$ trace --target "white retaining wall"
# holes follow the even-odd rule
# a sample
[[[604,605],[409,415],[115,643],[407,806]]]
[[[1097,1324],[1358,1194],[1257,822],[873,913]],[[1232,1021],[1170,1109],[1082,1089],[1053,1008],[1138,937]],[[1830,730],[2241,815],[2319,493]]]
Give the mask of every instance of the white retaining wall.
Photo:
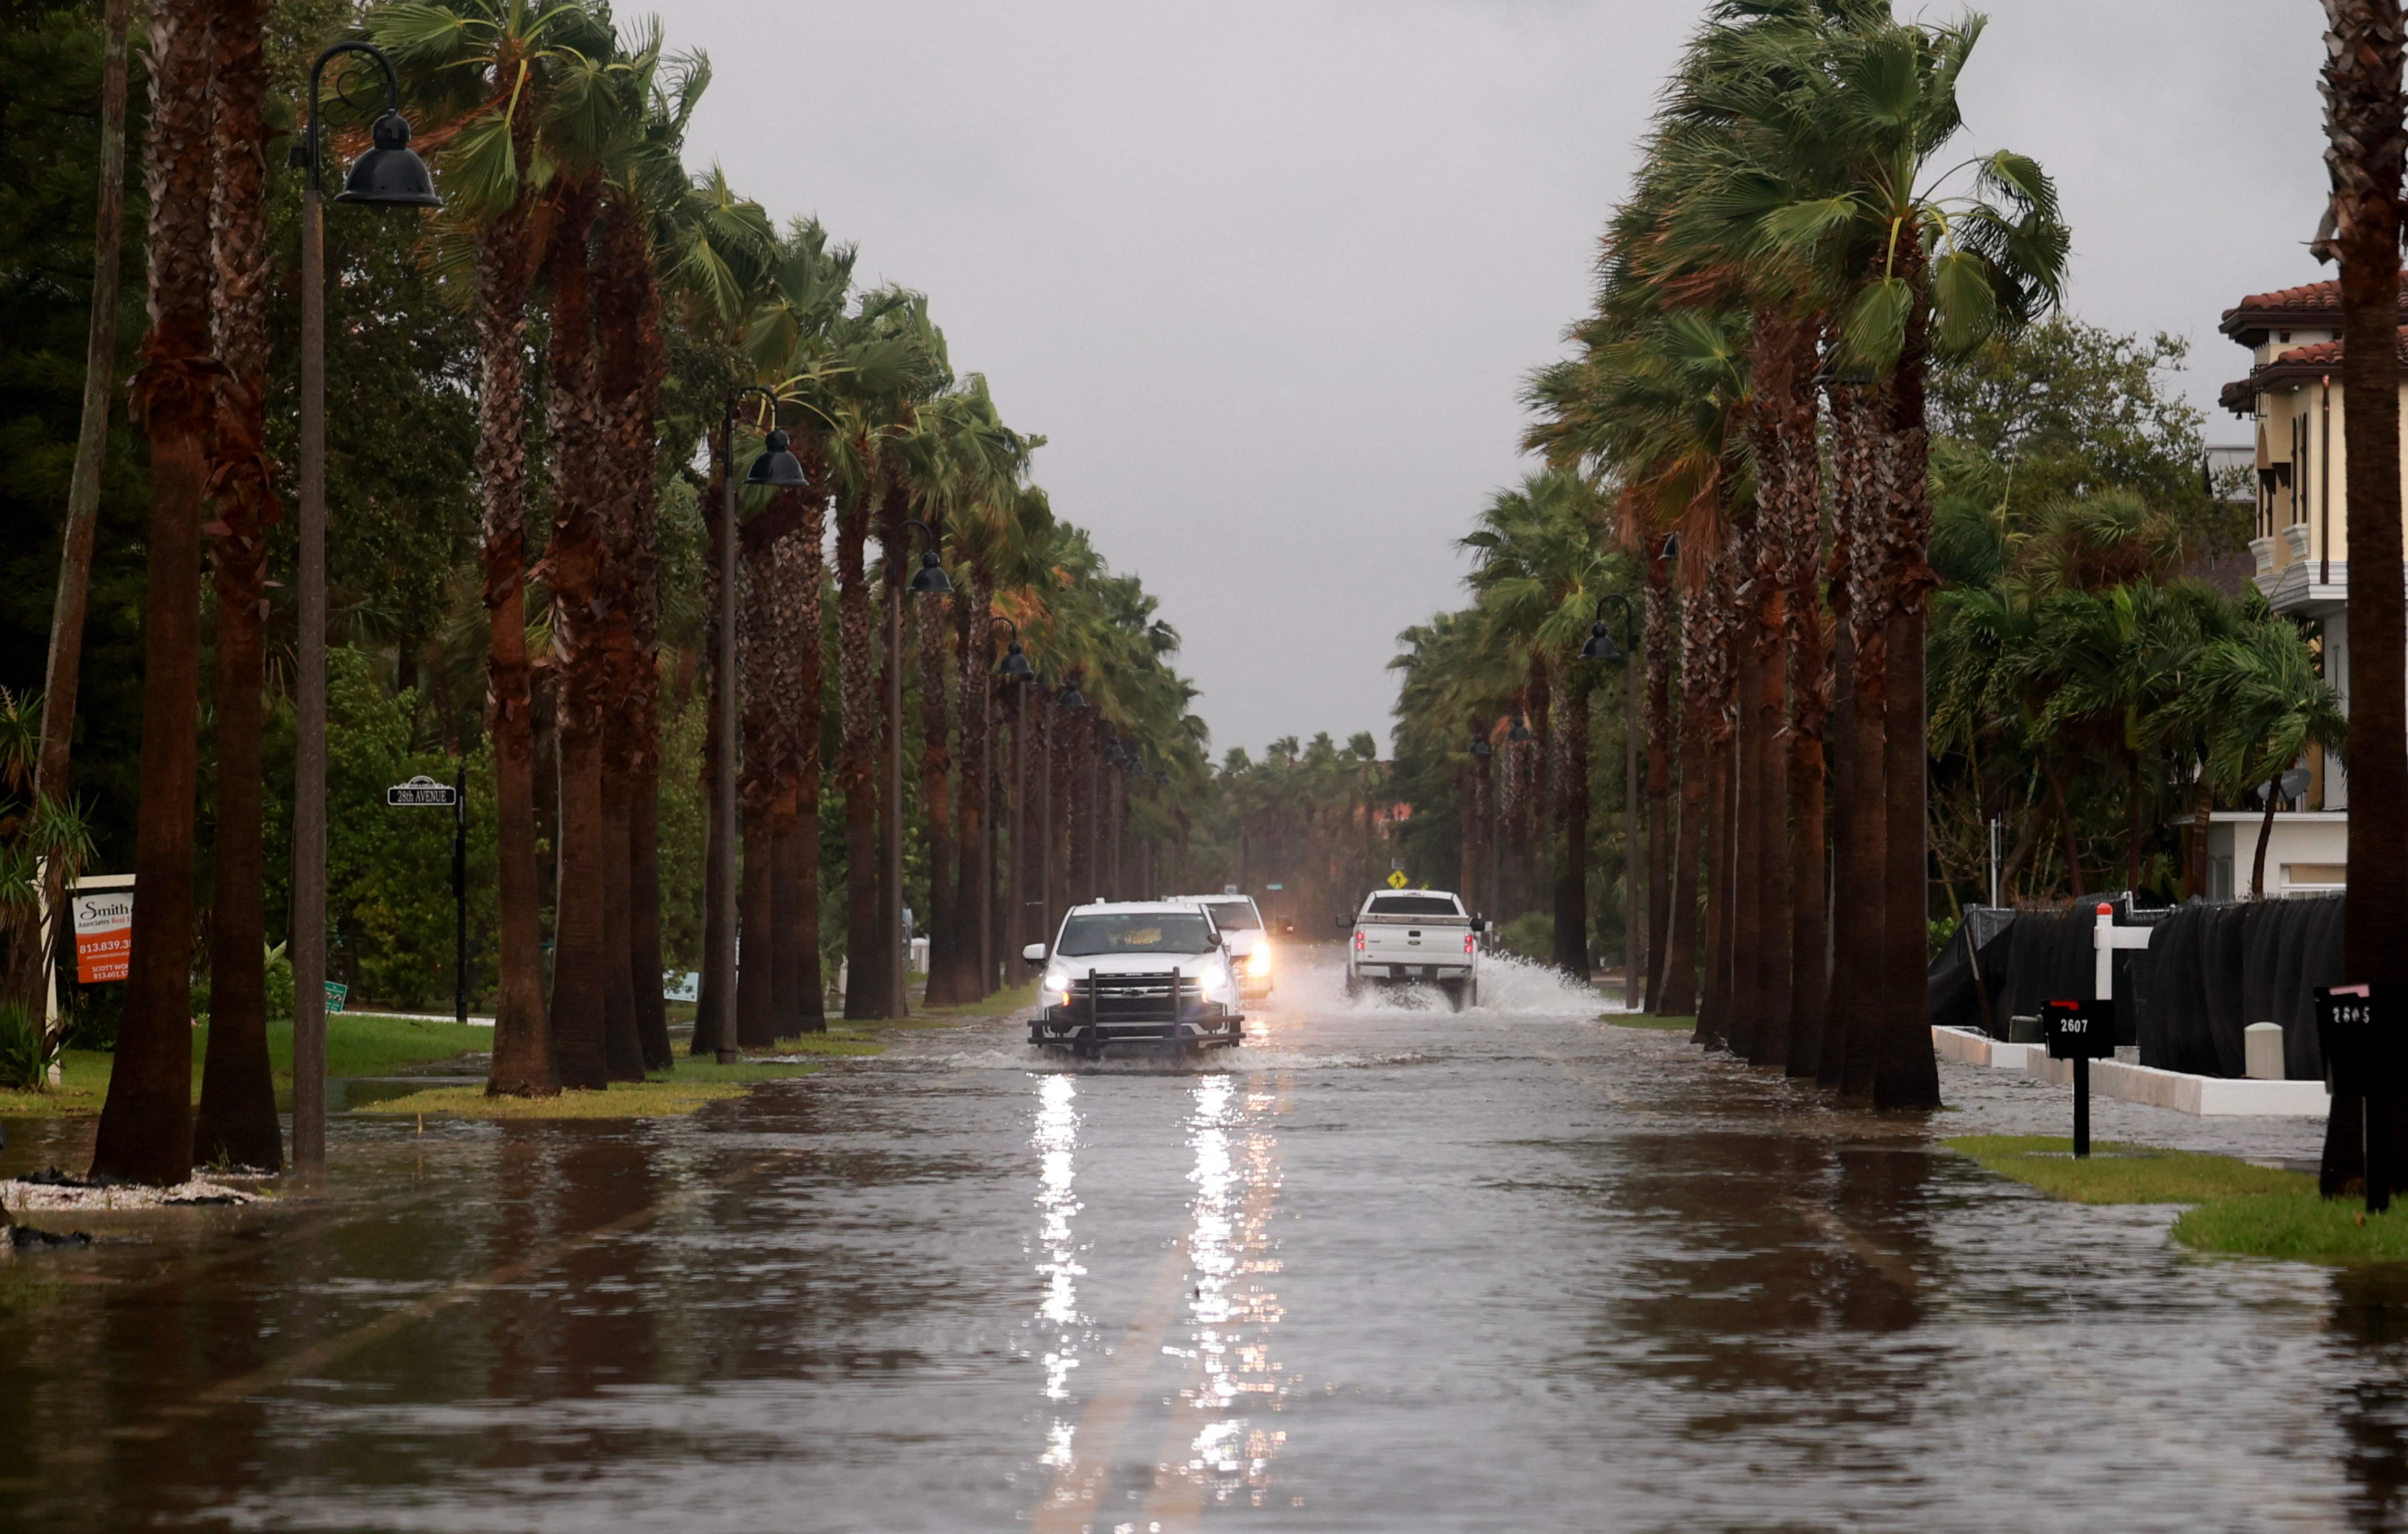
[[[2182,1073],[2116,1061],[2097,1060],[2090,1063],[2091,1090],[2103,1096],[2203,1116],[2259,1115],[2323,1117],[2329,1112],[2329,1099],[2322,1081],[2239,1080]],[[1994,1068],[2018,1069],[2034,1079],[2071,1087],[2073,1062],[2047,1059],[2043,1045],[2006,1043],[1963,1029],[1933,1027],[1934,1048],[1939,1058]]]

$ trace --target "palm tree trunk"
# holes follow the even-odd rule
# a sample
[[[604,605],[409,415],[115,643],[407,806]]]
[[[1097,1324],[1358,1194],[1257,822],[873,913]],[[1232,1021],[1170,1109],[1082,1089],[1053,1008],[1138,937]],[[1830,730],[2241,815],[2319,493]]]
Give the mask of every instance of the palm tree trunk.
[[[926,848],[929,887],[928,927],[930,949],[925,1005],[955,1006],[977,997],[963,995],[961,965],[966,945],[966,913],[973,908],[963,897],[961,847],[955,843],[952,803],[951,699],[946,679],[945,600],[923,595],[911,603],[919,661],[922,741],[919,767],[919,788],[926,822]]]
[[[1673,622],[1671,570],[1659,547],[1645,555],[1646,586],[1642,640],[1646,670],[1643,681],[1648,838],[1645,995],[1650,1011],[1662,1014],[1674,896],[1671,875],[1675,855],[1671,820],[1671,779],[1674,752],[1670,657]]]
[[[2193,794],[2193,816],[2185,837],[2185,853],[2184,890],[2186,898],[2206,898],[2207,849],[2212,820],[2214,793],[2202,763],[2199,783]]]
[[[1694,1040],[1711,1051],[1729,1049],[1728,1021],[1733,1004],[1736,809],[1736,735],[1726,726],[1709,743],[1708,868],[1705,919],[1708,950],[1705,977]]]
[[[1819,1085],[1835,1089],[1842,1085],[1854,993],[1839,982],[1839,977],[1859,974],[1856,956],[1861,953],[1870,890],[1860,880],[1853,851],[1858,838],[1856,783],[1860,768],[1859,723],[1856,703],[1855,655],[1844,579],[1828,582],[1837,645],[1832,667],[1835,695],[1829,724],[1829,785],[1834,899],[1830,910],[1832,973],[1825,986],[1825,1008],[1814,1075]]]
[[[1554,892],[1555,928],[1553,955],[1555,966],[1579,983],[1587,982],[1591,969],[1587,933],[1588,738],[1590,727],[1588,689],[1579,672],[1570,669],[1555,691],[1555,710],[1554,731],[1558,751],[1557,795],[1557,845]]]
[[[150,200],[149,285],[151,322],[133,390],[135,417],[149,438],[151,515],[144,614],[145,659],[136,856],[137,891],[124,1014],[91,1168],[95,1174],[165,1185],[186,1180],[192,1157],[190,999],[197,757],[200,535],[211,416],[209,189],[211,182],[209,7],[188,0],[156,0],[150,12],[151,116],[145,167]]]
[[[737,1003],[738,1042],[746,1050],[770,1047],[778,1036],[781,1005],[791,1002],[792,975],[781,976],[785,948],[778,889],[779,800],[781,796],[781,687],[787,653],[786,594],[781,588],[771,528],[757,516],[738,528],[738,685],[742,768],[738,781],[741,846]]]
[[[806,451],[804,463],[814,488],[795,494],[796,525],[777,545],[781,583],[794,601],[789,664],[793,678],[787,758],[796,796],[791,840],[793,896],[782,937],[795,959],[797,1010],[787,1025],[807,1033],[825,1032],[825,985],[821,957],[819,810],[824,693],[823,621],[824,613],[825,496],[817,487],[824,482],[824,466],[818,454]]]
[[[482,600],[488,614],[488,730],[494,760],[498,902],[498,984],[489,1095],[554,1096],[560,1089],[545,1007],[537,838],[534,702],[525,619],[526,544],[525,334],[530,269],[530,197],[523,194],[510,208],[486,222],[478,235],[479,441],[475,465],[484,499],[481,537]],[[515,133],[521,163],[533,151],[531,126]]]
[[[802,961],[807,945],[802,939],[799,839],[798,792],[791,782],[782,787],[771,810],[770,872],[774,953],[772,1003],[773,1039],[796,1036],[799,1020],[807,997]]]
[[[1709,765],[1707,682],[1710,667],[1702,656],[1706,625],[1692,612],[1681,626],[1683,698],[1678,725],[1680,766],[1677,822],[1673,828],[1666,945],[1660,987],[1653,993],[1656,1012],[1666,1017],[1694,1015],[1700,1009],[1698,986],[1700,910],[1698,884],[1701,866],[1705,865],[1712,771]]]
[[[2250,899],[2262,900],[2266,898],[2265,868],[2268,851],[2279,799],[2277,795],[2269,792],[2266,796],[2254,853],[2250,891]]]
[[[277,511],[265,440],[269,267],[265,193],[268,66],[264,42],[265,0],[233,0],[219,10],[211,34],[216,85],[213,321],[222,364],[210,480],[220,488],[213,553],[217,602],[216,732],[218,761],[210,935],[211,1021],[194,1129],[194,1161],[280,1169],[283,1154],[265,1033],[262,749],[266,543]]]
[[[630,891],[630,973],[636,985],[637,1019],[646,1069],[666,1070],[674,1065],[674,1049],[667,1031],[663,982],[666,975],[662,944],[662,910],[660,896],[658,817],[659,787],[658,753],[653,751],[640,758],[632,781],[629,824]],[[644,737],[658,742],[657,696],[647,700],[646,716],[639,727]]]
[[[552,639],[556,665],[559,809],[552,1014],[555,1059],[563,1086],[600,1090],[609,1080],[640,1081],[643,1072],[628,1012],[624,1038],[609,1026],[607,970],[624,975],[624,952],[606,957],[604,810],[601,776],[607,692],[600,620],[607,552],[598,469],[603,442],[596,394],[588,238],[598,207],[598,186],[589,183],[564,190],[546,264],[551,287],[548,390],[554,490],[552,530],[545,563],[551,588]]]
[[[1884,1040],[1872,1099],[1877,1109],[1938,1108],[1940,1097],[1928,1009],[1928,719],[1926,698],[1926,602],[1934,580],[1929,567],[1928,444],[1924,374],[1928,356],[1922,303],[1910,315],[1905,346],[1894,378],[1892,426],[1880,444],[1887,459],[1884,482],[1893,512],[1882,565],[1890,590],[1884,771]],[[1920,289],[1924,284],[1919,246],[1910,240],[1899,257],[1900,271]]]
[[[1731,946],[1731,986],[1725,1025],[1728,1049],[1744,1059],[1755,1060],[1765,1009],[1766,898],[1769,848],[1764,839],[1767,821],[1762,801],[1769,784],[1766,767],[1770,743],[1765,739],[1759,697],[1766,657],[1756,635],[1757,620],[1742,610],[1734,639],[1739,652],[1732,780],[1733,904],[1728,937]]]
[[[957,959],[962,974],[954,991],[965,1002],[980,999],[992,990],[998,944],[994,923],[990,767],[994,729],[991,706],[993,667],[987,663],[993,579],[982,562],[970,566],[968,595],[961,609],[957,640],[963,760],[959,828],[961,921],[968,937]]]
[[[710,813],[706,834],[703,960],[695,1026],[688,1053],[698,1057],[714,1052],[724,1038],[723,1020],[735,998],[719,994],[718,977],[736,935],[723,928],[716,894],[735,872],[728,864],[737,854],[737,828],[721,824],[715,791],[720,751],[736,749],[721,739],[721,689],[729,683],[731,665],[718,653],[722,604],[730,597],[721,590],[722,539],[734,532],[724,525],[725,442],[721,440],[712,454],[712,477],[703,497],[702,512],[708,539],[703,575],[710,660],[705,699],[706,722],[698,790]]]
[[[739,935],[744,943],[737,990],[738,1046],[747,1049],[763,1049],[774,1044],[777,1033],[777,953],[779,946],[775,878],[775,835],[767,807],[747,803],[743,813]]]
[[[882,1018],[888,993],[886,941],[881,930],[878,906],[879,827],[876,743],[879,737],[881,703],[875,683],[870,632],[870,596],[865,552],[873,490],[840,497],[837,545],[838,676],[841,720],[836,786],[844,797],[846,823],[847,980],[843,1016],[848,1020]]]
[[[600,906],[602,940],[597,957],[597,973],[601,983],[607,1054],[614,1080],[640,1081],[650,1066],[637,1012],[633,968],[629,961],[634,950],[631,884],[634,866],[632,839],[634,785],[631,771],[607,742],[597,762],[597,796],[600,817]]]
[[[1885,614],[1891,598],[1880,555],[1886,536],[1888,509],[1876,447],[1887,407],[1888,384],[1838,386],[1832,390],[1837,500],[1838,566],[1851,663],[1847,826],[1838,881],[1850,905],[1847,946],[1838,955],[1838,972],[1851,978],[1835,1075],[1817,1073],[1850,1101],[1870,1101],[1879,1066],[1882,1031],[1882,939],[1886,928],[1886,901],[1883,875],[1886,831],[1885,794],[1888,706]]]
[[[666,366],[657,282],[645,208],[623,188],[609,194],[602,209],[594,290],[597,322],[597,372],[607,466],[609,571],[605,638],[609,729],[604,760],[606,860],[612,876],[606,894],[606,1018],[625,1008],[643,1068],[657,1070],[672,1064],[661,989],[657,861],[658,661],[657,403]]]
[[[36,803],[45,806],[62,803],[69,794],[75,717],[101,480],[107,455],[109,417],[117,373],[131,0],[104,0],[104,59],[92,289],[79,433],[71,475],[45,676],[41,741],[35,780]],[[27,923],[16,930],[7,991],[36,1017],[45,1016],[50,995],[52,954],[37,924]],[[66,870],[61,859],[44,859],[41,909],[50,913],[54,939],[64,911]]]
[[[1885,1037],[1874,1081],[1873,1104],[1877,1109],[1938,1108],[1940,1097],[1928,1001],[1928,948],[1924,617],[1918,592],[1912,607],[1903,601],[1892,615],[1887,668],[1888,712],[1885,731],[1884,928]]]
[[[2322,80],[2343,310],[2343,383],[2350,408],[2345,501],[2350,568],[2351,714],[2345,751],[2352,814],[2347,896],[2344,916],[2344,970],[2350,981],[2397,985],[2408,981],[2408,947],[2399,940],[2408,920],[2408,594],[2403,594],[2397,340],[2403,161],[2402,22],[2401,0],[2326,0],[2329,46]],[[2367,1174],[2362,1141],[2376,1141],[2394,1193],[2408,1185],[2408,1106],[2396,1095],[2369,1120],[2361,1098],[2333,1096],[2319,1180],[2328,1196]]]

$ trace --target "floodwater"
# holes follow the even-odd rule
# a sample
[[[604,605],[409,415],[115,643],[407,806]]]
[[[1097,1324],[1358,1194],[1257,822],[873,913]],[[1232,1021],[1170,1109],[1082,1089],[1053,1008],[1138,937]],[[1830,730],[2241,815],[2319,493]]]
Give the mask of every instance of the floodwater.
[[[325,1188],[274,1210],[183,1209],[83,1222],[115,1240],[0,1261],[0,1527],[79,1529],[712,1530],[1598,1530],[2388,1528],[2408,1524],[2408,1278],[2185,1255],[2166,1239],[2172,1211],[2066,1206],[1993,1179],[1935,1140],[1986,1128],[2063,1132],[2063,1093],[1946,1067],[1952,1111],[1923,1119],[1835,1113],[1777,1078],[1597,1017],[1597,1000],[1532,972],[1488,984],[1482,1010],[1340,999],[1333,973],[1292,972],[1242,1048],[1198,1065],[1111,1061],[1085,1070],[1035,1057],[1003,1021],[914,1034],[898,1049],[664,1124],[487,1125],[338,1118]],[[2225,1125],[2102,1103],[2100,1133],[2312,1155],[2314,1124]],[[0,1172],[79,1155],[90,1127],[18,1127]]]

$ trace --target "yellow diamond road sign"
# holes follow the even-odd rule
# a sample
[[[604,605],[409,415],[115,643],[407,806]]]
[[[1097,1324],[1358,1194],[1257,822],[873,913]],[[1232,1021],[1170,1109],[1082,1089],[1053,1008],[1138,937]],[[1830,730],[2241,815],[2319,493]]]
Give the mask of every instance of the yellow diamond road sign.
[[[1387,882],[1391,888],[1399,889],[1405,888],[1408,882],[1407,877],[1402,870],[1392,871],[1388,878]]]

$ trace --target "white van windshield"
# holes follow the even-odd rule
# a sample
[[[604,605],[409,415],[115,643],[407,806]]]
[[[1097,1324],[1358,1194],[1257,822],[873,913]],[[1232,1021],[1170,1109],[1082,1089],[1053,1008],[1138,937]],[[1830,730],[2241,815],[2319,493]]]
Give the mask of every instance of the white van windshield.
[[[1066,920],[1057,951],[1062,957],[1096,956],[1126,953],[1197,954],[1214,947],[1210,922],[1199,912],[1072,914]]]

